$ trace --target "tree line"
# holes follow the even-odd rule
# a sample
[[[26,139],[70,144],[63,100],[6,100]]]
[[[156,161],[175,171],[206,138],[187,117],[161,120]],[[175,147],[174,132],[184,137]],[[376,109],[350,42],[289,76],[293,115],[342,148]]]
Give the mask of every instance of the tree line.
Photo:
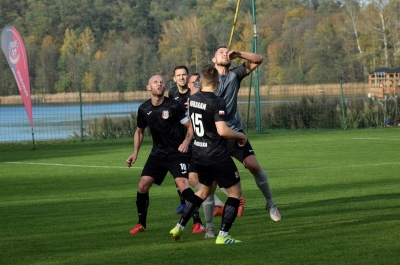
[[[232,0],[121,0],[117,1],[101,0],[1,0],[0,5],[0,28],[10,24],[17,28],[24,40],[28,55],[32,94],[74,92],[80,89],[84,92],[129,91],[142,90],[151,75],[162,74],[169,82],[172,78],[172,69],[177,65],[185,65],[193,72],[199,72],[202,66],[210,62],[215,48],[220,45],[227,45],[231,33],[237,2]],[[381,67],[396,68],[400,61],[400,11],[399,0],[372,0],[368,1],[354,0],[255,0],[256,19],[252,15],[252,1],[241,1],[231,49],[253,51],[253,38],[257,38],[258,53],[264,56],[264,62],[259,68],[260,85],[336,83],[341,79],[345,82],[365,82],[369,72]],[[0,56],[0,69],[1,73],[0,96],[18,94],[15,83],[4,56]],[[256,21],[257,36],[253,29]]]

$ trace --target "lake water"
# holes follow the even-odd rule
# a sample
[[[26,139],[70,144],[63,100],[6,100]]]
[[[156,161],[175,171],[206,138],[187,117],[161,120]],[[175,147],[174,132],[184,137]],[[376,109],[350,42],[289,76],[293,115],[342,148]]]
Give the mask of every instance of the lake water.
[[[51,140],[72,138],[75,134],[80,135],[81,118],[79,105],[50,105],[34,104],[32,108],[34,124],[34,136],[35,140]],[[0,105],[0,142],[11,142],[32,141],[32,130],[23,104],[10,106]],[[132,112],[136,112],[139,106],[143,102],[124,102],[122,103],[112,103],[84,104],[82,107],[82,118],[84,127],[88,119],[92,119],[99,118],[103,116],[114,117],[118,117],[129,116]],[[263,105],[277,104],[283,102],[298,101],[296,100],[269,100],[259,102]],[[237,104],[248,104],[246,100]],[[265,105],[260,107],[264,108]]]
[[[33,119],[34,123],[34,136],[35,140],[48,140],[65,139],[73,137],[74,132],[80,135],[81,114],[79,105],[39,105],[37,104],[32,106]],[[0,142],[32,141],[32,131],[27,114],[23,105],[4,106],[0,106]],[[136,112],[141,102],[127,102],[122,103],[92,104],[86,104],[82,106],[82,116],[83,124],[89,119],[101,118],[102,116],[115,117],[129,116],[132,112]]]

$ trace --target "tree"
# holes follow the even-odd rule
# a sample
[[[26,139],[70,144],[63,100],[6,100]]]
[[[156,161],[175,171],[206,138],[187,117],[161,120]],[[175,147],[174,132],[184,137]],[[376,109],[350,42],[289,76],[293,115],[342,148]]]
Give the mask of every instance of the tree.
[[[385,67],[389,67],[389,49],[388,44],[391,37],[392,32],[393,20],[394,12],[392,2],[391,0],[371,0],[370,4],[367,7],[367,13],[366,13],[369,18],[370,26],[372,27],[374,35],[382,42],[383,48],[383,56],[384,54],[383,62]]]
[[[361,10],[360,4],[358,0],[346,0],[345,3],[344,8],[347,15],[350,20],[352,30],[353,34],[352,34],[356,44],[357,49],[359,56],[357,56],[357,57],[361,64],[363,69],[363,73],[366,78],[368,74],[367,66],[366,68],[366,63],[363,50],[360,41],[360,36],[357,24],[357,19],[360,13],[360,8]]]
[[[179,64],[184,65],[193,70],[199,72],[201,68],[207,61],[206,43],[202,29],[200,27],[197,17],[193,16],[182,20],[176,19],[164,22],[162,25],[163,29],[159,43],[159,52],[161,56],[161,64],[163,68],[163,73],[170,75],[173,68]]]

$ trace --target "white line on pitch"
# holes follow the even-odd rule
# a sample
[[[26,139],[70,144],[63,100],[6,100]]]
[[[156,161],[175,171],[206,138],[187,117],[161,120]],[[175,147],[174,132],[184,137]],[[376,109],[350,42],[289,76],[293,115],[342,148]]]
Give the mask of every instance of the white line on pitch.
[[[302,168],[282,169],[270,170],[266,169],[267,172],[274,172],[295,171],[314,170],[329,169],[350,168],[362,167],[369,166],[377,166],[392,165],[396,165],[400,164],[400,162],[392,162],[388,163],[384,163],[366,164],[355,165],[339,166],[321,167],[307,168]],[[123,168],[127,168],[129,167],[115,166],[98,166],[70,164],[45,163],[23,162],[5,162],[3,163],[12,164],[21,164],[34,165],[51,166],[72,167],[93,168],[117,168],[121,169]],[[130,167],[132,168],[137,169],[141,169],[144,167]],[[247,170],[238,170],[241,172],[247,172]]]
[[[400,162],[392,162],[390,163],[385,163],[367,164],[354,165],[340,166],[321,167],[307,168],[301,168],[285,169],[279,170],[281,169],[273,170],[265,170],[268,172],[274,172],[293,171],[297,171],[312,170],[331,169],[348,168],[352,168],[370,166],[377,166],[392,165],[396,165],[400,164]]]
[[[18,164],[33,165],[52,166],[72,167],[93,168],[127,168],[129,167],[115,166],[97,166],[85,165],[69,164],[65,164],[47,163],[43,163],[25,162],[5,162],[3,163],[12,164]],[[133,168],[138,169],[142,169],[142,167],[130,167]]]

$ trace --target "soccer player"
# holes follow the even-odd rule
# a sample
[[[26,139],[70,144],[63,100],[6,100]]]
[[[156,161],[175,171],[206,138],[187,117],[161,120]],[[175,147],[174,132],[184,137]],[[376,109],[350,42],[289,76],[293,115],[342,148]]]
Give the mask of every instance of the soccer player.
[[[239,132],[243,132],[241,121],[237,108],[237,98],[241,81],[253,71],[257,66],[261,64],[263,60],[262,56],[254,53],[231,50],[224,46],[220,46],[215,51],[214,57],[212,61],[219,74],[219,85],[216,94],[224,99],[225,99],[227,109],[226,116],[226,121],[229,127],[234,130]],[[266,209],[269,213],[271,219],[276,222],[281,221],[281,216],[275,205],[270,188],[266,172],[263,169],[258,162],[252,147],[248,141],[245,146],[238,146],[235,141],[228,142],[228,149],[231,155],[239,161],[253,174],[256,184],[263,194],[266,200]],[[245,60],[244,63],[230,70],[231,60],[240,58]]]
[[[200,189],[187,200],[186,206],[177,225],[170,231],[170,235],[177,241],[181,241],[181,235],[184,228],[194,211],[198,209],[206,198],[215,191],[216,184],[226,189],[228,193],[228,198],[225,204],[219,233],[216,240],[216,244],[222,244],[237,243],[241,241],[233,239],[228,233],[236,217],[240,202],[241,192],[240,177],[237,168],[230,155],[227,149],[227,139],[232,140],[237,140],[237,144],[242,146],[246,143],[247,139],[243,133],[237,132],[229,128],[225,121],[226,105],[224,100],[213,93],[217,87],[219,78],[218,73],[214,66],[210,64],[203,68],[201,74],[202,90],[192,95],[189,102],[189,112],[195,132],[192,154],[192,161],[196,166],[200,183]]]
[[[188,69],[185,65],[175,66],[173,73],[173,79],[176,84],[176,86],[172,87],[168,92],[168,97],[173,99],[185,106],[187,112],[187,102],[190,95],[190,90],[188,87],[187,77],[188,75]],[[175,214],[181,214],[185,206],[185,201],[177,186],[177,190],[180,200],[180,204],[177,208],[175,212]]]
[[[223,203],[214,192],[207,197],[203,203],[203,208],[205,217],[206,225],[206,229],[205,238],[211,238],[215,237],[213,218],[213,216],[222,216],[224,203]],[[200,190],[200,184],[198,178],[197,170],[195,164],[191,163],[189,166],[189,182],[191,186],[196,188],[196,190]],[[191,91],[191,96],[201,90],[200,76],[197,74],[192,74],[189,79],[189,83],[188,85]],[[242,216],[244,211],[245,198],[241,197],[238,211],[237,216]],[[223,188],[219,189],[228,196],[227,191]]]
[[[189,198],[195,192],[189,187],[188,176],[188,148],[193,136],[193,128],[189,119],[185,113],[184,107],[176,101],[164,96],[165,88],[165,83],[163,77],[159,75],[155,75],[149,79],[147,89],[150,93],[150,99],[140,105],[137,114],[137,128],[134,135],[133,153],[126,159],[126,164],[129,168],[136,160],[143,141],[145,128],[149,126],[153,141],[153,146],[151,152],[143,169],[138,187],[136,203],[138,216],[139,220],[137,224],[129,233],[136,234],[146,231],[147,227],[146,221],[149,204],[149,190],[153,184],[161,185],[168,171],[169,171],[174,178],[177,186],[185,199]]]
[[[179,65],[181,66],[176,66],[174,69],[174,75],[173,79],[176,84],[176,86],[171,88],[168,93],[168,97],[176,100],[180,103],[185,106],[185,107],[187,111],[188,99],[190,96],[190,90],[188,86],[188,74],[189,72],[187,67],[183,65]]]
[[[188,83],[188,69],[185,65],[180,65],[175,67],[173,72],[174,76],[173,79],[176,84],[176,86],[170,89],[168,93],[168,97],[178,101],[181,105],[185,107],[187,113],[188,100],[190,95],[190,89]],[[205,229],[202,223],[199,212],[197,210],[193,215],[193,229],[192,233],[201,233],[205,231]],[[176,208],[175,214],[181,214],[185,206],[185,199],[177,186],[177,190],[180,200],[180,205]],[[190,163],[191,149],[191,145],[190,143],[188,152],[189,154],[189,159],[188,163]]]

